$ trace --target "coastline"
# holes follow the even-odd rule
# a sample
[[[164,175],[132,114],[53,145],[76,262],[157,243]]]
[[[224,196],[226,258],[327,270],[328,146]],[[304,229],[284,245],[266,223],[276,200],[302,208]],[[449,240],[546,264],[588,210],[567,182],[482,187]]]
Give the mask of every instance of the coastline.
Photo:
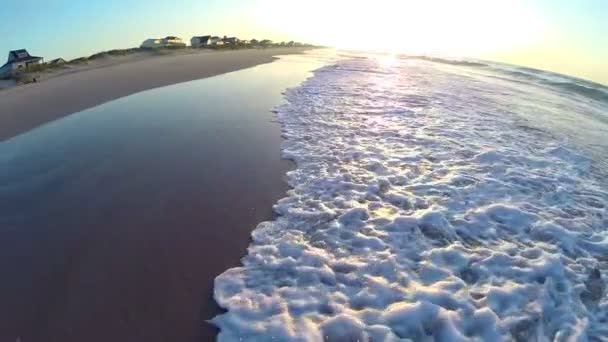
[[[284,174],[294,166],[292,162],[281,158],[281,130],[270,110],[283,100],[283,91],[301,83],[318,64],[304,62],[302,56],[287,56],[274,62],[222,75],[147,91],[83,111],[13,138],[0,145],[0,180],[0,226],[0,273],[11,274],[0,285],[0,340],[30,342],[45,341],[147,341],[214,341],[217,329],[207,321],[222,312],[212,297],[215,276],[238,265],[250,243],[251,230],[259,223],[273,218],[273,206],[289,189]]]
[[[57,119],[116,99],[154,88],[210,77],[274,61],[276,55],[298,54],[311,48],[270,48],[268,49],[257,49],[214,51],[206,50],[171,53],[163,56],[140,54],[102,59],[85,65],[42,75],[42,82],[17,86],[0,91],[0,142]]]

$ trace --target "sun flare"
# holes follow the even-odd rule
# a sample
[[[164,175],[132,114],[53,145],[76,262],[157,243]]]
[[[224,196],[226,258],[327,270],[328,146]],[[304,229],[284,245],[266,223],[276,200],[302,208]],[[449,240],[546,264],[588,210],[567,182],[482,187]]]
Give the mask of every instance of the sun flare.
[[[544,23],[533,7],[520,1],[497,1],[491,3],[479,0],[468,0],[456,2],[435,0],[423,1],[379,0],[372,6],[365,2],[311,0],[312,4],[299,7],[290,2],[280,2],[276,0],[264,0],[272,5],[273,10],[258,13],[260,20],[274,28],[289,29],[290,33],[304,38],[314,38],[323,44],[340,48],[421,54],[466,55],[476,55],[495,52],[506,46],[512,47],[529,45],[538,40],[544,29]],[[282,13],[299,12],[297,17],[282,15]],[[517,18],[517,25],[513,25],[513,18]]]

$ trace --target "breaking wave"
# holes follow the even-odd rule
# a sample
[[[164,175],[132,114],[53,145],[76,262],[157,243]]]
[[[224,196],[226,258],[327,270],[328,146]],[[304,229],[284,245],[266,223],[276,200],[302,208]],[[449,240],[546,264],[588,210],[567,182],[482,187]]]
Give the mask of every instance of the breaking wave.
[[[507,109],[522,99],[503,86],[424,65],[408,63],[386,66],[369,59],[354,59],[320,69],[302,85],[286,92],[287,103],[276,109],[284,134],[283,156],[297,162],[297,168],[287,174],[292,190],[274,208],[278,218],[261,224],[252,232],[252,241],[241,267],[230,269],[215,279],[214,298],[227,312],[212,320],[220,328],[219,341],[396,341],[400,339],[449,341],[480,340],[603,340],[608,334],[608,304],[604,279],[608,266],[608,191],[602,186],[589,158],[576,147],[534,129],[522,129],[521,118]],[[569,110],[556,103],[554,110]]]

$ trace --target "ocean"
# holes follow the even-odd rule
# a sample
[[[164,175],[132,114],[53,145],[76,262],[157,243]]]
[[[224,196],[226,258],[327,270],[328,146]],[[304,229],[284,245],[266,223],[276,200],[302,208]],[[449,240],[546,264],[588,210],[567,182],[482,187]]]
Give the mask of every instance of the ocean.
[[[282,156],[298,164],[287,176],[291,191],[273,207],[277,218],[258,224],[241,267],[231,268],[215,279],[214,298],[227,312],[212,319],[221,330],[218,340],[335,341],[394,341],[407,338],[415,341],[504,340],[604,340],[608,334],[608,297],[605,290],[608,268],[608,88],[599,84],[533,69],[483,61],[441,59],[425,57],[341,53],[339,58],[316,70],[311,78],[284,93],[285,103],[274,109],[283,133]]]

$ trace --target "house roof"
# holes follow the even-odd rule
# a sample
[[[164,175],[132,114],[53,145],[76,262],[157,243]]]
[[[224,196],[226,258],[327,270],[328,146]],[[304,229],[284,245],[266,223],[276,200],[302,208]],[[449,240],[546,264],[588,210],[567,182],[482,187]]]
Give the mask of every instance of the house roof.
[[[66,60],[62,58],[58,58],[53,60],[52,60],[47,63],[52,64],[58,64],[65,63],[66,61]]]
[[[196,36],[192,37],[191,41],[198,40],[199,42],[206,43],[210,40],[211,40],[211,36],[207,35],[208,36]]]
[[[26,49],[22,49],[18,50],[14,50],[9,52],[8,61],[1,67],[3,67],[10,64],[22,62],[38,61],[42,59],[42,57],[32,56],[28,53]]]
[[[8,53],[16,57],[20,57],[29,56],[29,54],[26,49],[21,49],[17,50],[13,50]]]
[[[32,56],[25,49],[21,49],[19,50],[14,50],[9,52],[9,56],[8,61],[11,62],[16,62],[30,60],[38,59],[42,59],[42,57]]]

